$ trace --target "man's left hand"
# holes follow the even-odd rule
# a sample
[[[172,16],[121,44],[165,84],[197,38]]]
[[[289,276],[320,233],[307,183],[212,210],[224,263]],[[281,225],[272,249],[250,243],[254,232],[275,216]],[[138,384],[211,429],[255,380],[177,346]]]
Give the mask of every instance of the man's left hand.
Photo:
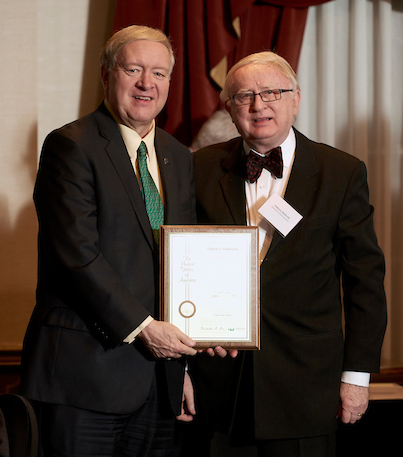
[[[339,417],[342,422],[347,424],[349,423],[353,424],[357,421],[360,420],[367,410],[369,401],[369,388],[346,383],[342,382],[340,390],[340,399],[341,405]]]

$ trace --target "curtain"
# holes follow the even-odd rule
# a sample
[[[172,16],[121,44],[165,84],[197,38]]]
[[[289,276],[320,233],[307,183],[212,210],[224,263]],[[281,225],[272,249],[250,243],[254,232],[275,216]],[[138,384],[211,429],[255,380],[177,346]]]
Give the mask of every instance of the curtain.
[[[247,0],[117,0],[114,24],[114,31],[131,24],[140,24],[158,28],[171,37],[176,53],[177,60],[172,79],[169,98],[165,110],[158,118],[158,124],[185,144],[189,146],[202,125],[220,106],[218,95],[223,74],[239,59],[253,52],[273,49],[286,58],[296,70],[309,5],[320,3],[328,0],[263,1]]]
[[[383,364],[390,367],[403,361],[403,334],[401,327],[403,320],[402,302],[403,298],[403,219],[402,215],[403,201],[402,175],[403,171],[403,118],[402,114],[403,88],[403,5],[397,0],[338,0],[309,9],[307,24],[299,62],[298,78],[302,89],[302,100],[296,126],[300,131],[316,141],[324,142],[348,152],[364,161],[367,165],[371,202],[375,208],[374,220],[379,243],[384,251],[386,260],[386,289],[388,301],[389,323],[383,350]]]

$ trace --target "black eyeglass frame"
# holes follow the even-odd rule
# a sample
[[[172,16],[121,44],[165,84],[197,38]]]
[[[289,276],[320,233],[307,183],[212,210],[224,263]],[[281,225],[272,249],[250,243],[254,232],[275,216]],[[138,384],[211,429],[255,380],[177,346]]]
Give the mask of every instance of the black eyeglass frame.
[[[266,103],[280,100],[282,97],[282,93],[287,92],[292,92],[295,90],[293,89],[269,89],[259,92],[261,93],[246,92],[233,95],[231,98],[237,106],[248,105],[254,103],[255,98],[258,94],[259,95],[262,101]],[[240,103],[239,100],[239,96],[252,95],[252,93],[254,97],[253,101],[245,103]],[[279,97],[272,100],[264,100],[262,94],[264,94],[265,93],[272,93],[276,96],[274,97]]]

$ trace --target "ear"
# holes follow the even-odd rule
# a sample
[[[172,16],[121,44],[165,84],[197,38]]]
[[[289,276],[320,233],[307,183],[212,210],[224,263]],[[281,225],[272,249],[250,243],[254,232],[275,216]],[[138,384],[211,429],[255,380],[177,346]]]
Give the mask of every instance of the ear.
[[[234,119],[231,106],[231,104],[230,106],[231,100],[227,100],[226,102],[225,100],[224,106],[226,110],[230,115],[233,123],[234,123]]]
[[[300,90],[296,90],[294,93],[293,100],[294,116],[296,116],[298,112],[301,99],[301,94]]]
[[[101,79],[104,90],[105,94],[109,86],[109,72],[102,64],[101,71]]]

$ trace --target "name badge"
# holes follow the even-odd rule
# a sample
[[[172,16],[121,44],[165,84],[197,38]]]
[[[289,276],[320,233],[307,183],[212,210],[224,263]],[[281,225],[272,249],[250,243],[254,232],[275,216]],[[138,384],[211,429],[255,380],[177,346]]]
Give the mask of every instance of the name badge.
[[[283,237],[286,237],[291,230],[296,226],[303,217],[301,214],[300,214],[279,195],[275,193],[272,195],[258,211]]]

